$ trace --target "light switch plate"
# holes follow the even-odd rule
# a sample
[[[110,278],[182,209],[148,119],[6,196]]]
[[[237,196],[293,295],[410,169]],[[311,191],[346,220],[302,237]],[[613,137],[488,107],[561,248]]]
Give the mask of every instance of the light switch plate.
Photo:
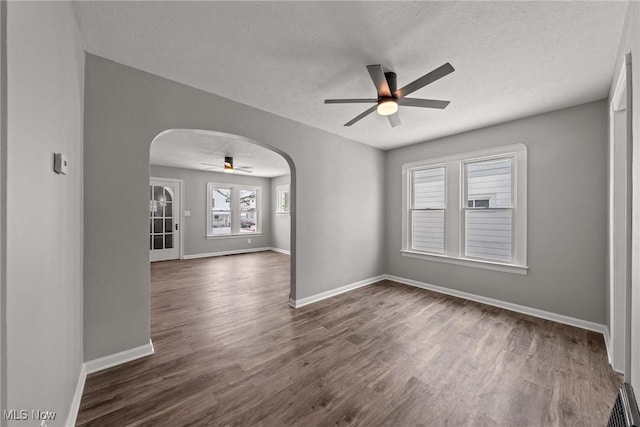
[[[187,217],[191,216],[190,215],[190,211],[185,210],[184,212],[184,216]]]

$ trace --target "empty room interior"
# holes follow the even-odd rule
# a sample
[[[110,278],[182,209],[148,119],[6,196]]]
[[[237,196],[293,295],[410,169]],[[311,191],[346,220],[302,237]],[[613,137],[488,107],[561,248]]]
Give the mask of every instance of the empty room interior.
[[[217,2],[77,1],[31,2],[0,0],[0,426],[313,426],[330,425],[619,426],[640,425],[636,399],[640,386],[640,62],[640,2],[632,1]]]

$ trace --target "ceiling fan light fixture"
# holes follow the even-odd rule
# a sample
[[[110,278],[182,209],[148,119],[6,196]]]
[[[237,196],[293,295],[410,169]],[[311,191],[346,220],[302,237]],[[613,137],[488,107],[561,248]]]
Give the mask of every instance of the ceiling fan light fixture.
[[[388,98],[390,99],[384,99],[378,102],[377,111],[379,115],[388,116],[394,114],[398,111],[398,105],[395,99]]]

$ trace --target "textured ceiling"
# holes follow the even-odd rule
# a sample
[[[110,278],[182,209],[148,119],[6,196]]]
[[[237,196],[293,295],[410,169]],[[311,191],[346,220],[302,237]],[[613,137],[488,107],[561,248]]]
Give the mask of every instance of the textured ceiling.
[[[388,149],[606,97],[626,11],[627,2],[232,2],[77,2],[74,6],[88,52],[146,71],[379,148]],[[373,113],[351,127],[341,126],[367,108],[365,104],[343,105],[323,105],[324,98],[375,97],[375,89],[364,66],[377,63],[398,74],[399,88],[448,61],[457,71],[414,93],[412,97],[451,100],[449,107],[444,111],[405,107],[400,108],[402,125],[391,129],[386,118]]]
[[[249,166],[253,168],[251,176],[274,177],[289,174],[290,170],[286,161],[283,157],[268,149],[262,147],[239,136],[216,132],[177,129],[163,132],[155,138],[151,146],[150,159],[151,164],[217,172],[222,172],[221,168],[215,169],[201,163],[223,166],[225,156],[231,156],[234,160],[234,167],[243,166]]]

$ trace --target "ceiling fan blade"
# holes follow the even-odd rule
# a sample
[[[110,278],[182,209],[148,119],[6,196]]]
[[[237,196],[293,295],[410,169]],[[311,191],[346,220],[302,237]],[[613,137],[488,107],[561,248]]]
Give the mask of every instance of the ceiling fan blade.
[[[379,97],[390,97],[391,93],[386,77],[384,73],[381,65],[368,65],[367,68],[376,88]]]
[[[451,73],[455,70],[449,62],[428,73],[394,92],[394,95],[398,98],[402,98],[415,91],[447,75]]]
[[[427,99],[407,98],[403,98],[398,100],[398,104],[404,106],[419,107],[428,108],[443,109],[447,107],[450,101],[435,100]]]
[[[366,99],[328,99],[323,102],[326,104],[333,104],[352,103],[376,103],[378,99],[372,99],[368,98]]]
[[[251,171],[254,169],[250,166],[238,166],[234,167],[234,170],[239,170],[252,172]]]
[[[224,166],[213,164],[205,163],[201,163],[201,165],[206,166],[213,168],[221,168]]]
[[[399,115],[396,111],[396,113],[387,116],[390,124],[392,127],[396,127],[400,125],[401,123],[399,116]]]
[[[350,121],[345,124],[344,126],[350,126],[352,125],[373,112],[377,109],[377,105],[374,105]]]

